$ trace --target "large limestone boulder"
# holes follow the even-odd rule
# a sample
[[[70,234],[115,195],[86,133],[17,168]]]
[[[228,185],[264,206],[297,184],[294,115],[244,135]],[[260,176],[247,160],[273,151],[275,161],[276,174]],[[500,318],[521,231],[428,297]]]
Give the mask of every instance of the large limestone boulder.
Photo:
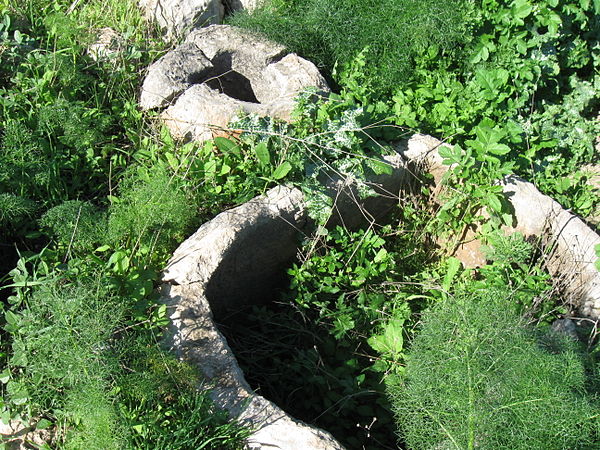
[[[527,237],[535,237],[543,243],[548,252],[545,257],[545,264],[555,283],[562,289],[569,303],[583,315],[595,319],[600,318],[600,274],[594,264],[597,259],[594,249],[600,242],[600,236],[583,221],[548,196],[541,193],[533,184],[514,176],[508,176],[502,182],[504,195],[513,210],[514,220],[512,226],[503,228],[507,234],[520,232]],[[417,169],[432,174],[434,179],[434,197],[442,188],[443,176],[449,167],[443,165],[439,150],[443,143],[427,136],[415,135],[408,142],[399,146],[398,151]],[[475,230],[466,230],[465,237],[466,245],[460,246],[456,255],[465,265],[473,267],[485,263],[485,258],[481,251],[481,245]]]
[[[212,397],[218,406],[227,410],[231,415],[254,429],[248,443],[249,448],[270,449],[342,449],[341,445],[328,433],[292,418],[273,403],[254,393],[246,381],[227,342],[216,326],[215,320],[249,304],[260,304],[272,299],[277,287],[284,286],[286,269],[296,256],[301,236],[311,227],[302,192],[295,188],[280,186],[240,206],[224,212],[202,226],[175,251],[163,273],[162,301],[167,304],[170,318],[169,345],[183,359],[197,366],[211,389]],[[402,161],[395,156],[387,159],[393,169],[392,174],[374,177],[370,182],[377,191],[386,194],[366,201],[356,199],[352,182],[340,183],[336,179],[329,182],[328,189],[336,204],[335,208],[338,219],[346,223],[358,224],[367,217],[372,221],[380,219],[397,202],[399,193],[411,179]]]
[[[168,106],[170,102],[191,87],[195,81],[208,78],[214,67],[210,60],[192,43],[185,43],[165,55],[149,67],[148,72],[143,84],[140,105],[144,110]]]
[[[202,141],[212,137],[240,113],[251,113],[288,120],[294,107],[294,98],[309,87],[324,94],[329,91],[327,84],[314,65],[294,54],[288,54],[285,48],[249,32],[230,26],[217,25],[192,31],[183,43],[150,66],[140,94],[140,105],[144,110],[168,107],[161,116],[175,137]]]
[[[139,0],[139,5],[145,14],[146,18],[157,23],[164,31],[167,39],[172,40],[183,37],[191,29],[202,26],[221,23],[225,11],[223,3],[219,0]]]
[[[175,104],[167,109],[160,117],[169,129],[172,135],[187,140],[206,141],[219,134],[221,130],[227,129],[228,123],[240,113],[264,113],[264,109],[255,103],[236,100],[205,85],[205,84],[191,86],[179,99]]]
[[[295,420],[270,401],[253,393],[237,363],[231,350],[215,323],[212,315],[247,300],[259,292],[267,292],[281,268],[295,255],[296,247],[295,238],[296,230],[304,224],[302,193],[295,189],[281,187],[270,191],[266,195],[219,215],[204,225],[178,248],[164,274],[163,299],[169,308],[171,344],[180,357],[197,365],[208,382],[214,402],[241,422],[254,430],[248,441],[248,448],[313,450],[338,449],[344,448],[328,433]]]

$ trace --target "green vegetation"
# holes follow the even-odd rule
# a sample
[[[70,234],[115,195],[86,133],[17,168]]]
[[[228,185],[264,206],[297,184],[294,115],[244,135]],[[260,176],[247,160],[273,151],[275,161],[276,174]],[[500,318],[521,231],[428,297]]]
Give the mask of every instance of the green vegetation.
[[[585,219],[598,208],[600,196],[581,167],[600,163],[595,141],[599,135],[600,4],[596,1],[520,0],[383,0],[271,0],[252,13],[236,13],[229,21],[264,34],[317,63],[336,91],[318,100],[312,92],[300,95],[292,123],[247,116],[230,125],[242,134],[201,143],[179,143],[156,124],[154,113],[141,114],[135,103],[145,68],[168,49],[157,30],[143,20],[134,0],[5,0],[0,3],[0,381],[2,420],[37,418],[39,427],[55,429],[55,448],[240,449],[249,432],[213,406],[196,372],[161,348],[162,334],[168,322],[166,307],[158,302],[156,287],[159,273],[175,246],[203,222],[223,210],[246,201],[279,183],[290,183],[304,190],[315,233],[305,238],[298,259],[288,272],[290,284],[277,303],[246,311],[226,333],[252,383],[260,392],[303,420],[328,429],[350,448],[596,448],[600,443],[597,344],[593,326],[585,348],[548,331],[551,321],[571,312],[542,266],[544,249],[518,234],[506,237],[499,228],[513,219],[498,182],[509,173],[522,176]],[[439,152],[450,168],[438,209],[428,204],[428,178],[382,222],[357,231],[334,226],[333,203],[321,181],[332,177],[354,181],[360,198],[377,195],[366,179],[391,172],[383,157],[394,153],[394,143],[415,131],[432,134],[452,144]],[[489,264],[470,271],[448,255],[466,230],[477,225]],[[95,60],[87,49],[106,25],[120,33],[116,54]]]
[[[182,177],[190,161],[173,159],[173,141],[156,135],[134,104],[143,68],[160,53],[164,45],[157,36],[139,31],[149,29],[132,1],[86,2],[66,15],[71,2],[33,0],[6,5],[0,12],[0,206],[3,295],[1,304],[2,420],[38,418],[38,428],[54,428],[56,448],[90,449],[157,448],[240,448],[248,432],[214,408],[194,371],[160,348],[161,334],[167,322],[165,307],[158,304],[153,284],[172,249],[205,214],[210,214],[226,202],[216,202],[205,210],[198,206],[202,197],[193,191],[203,173]],[[109,25],[121,31],[123,52],[107,60],[94,61],[86,51],[100,25]]]
[[[469,0],[452,0],[442,3],[430,0],[385,0],[381,1],[339,0],[317,1],[282,0],[267,2],[259,9],[251,13],[241,13],[234,16],[231,22],[236,25],[262,32],[272,39],[282,43],[291,50],[312,61],[331,75],[337,64],[345,64],[351,61],[361,52],[367,51],[367,78],[375,92],[382,95],[389,94],[396,87],[412,77],[412,60],[433,45],[449,54],[471,39],[468,19],[474,4]]]
[[[491,448],[534,449],[597,448],[598,439],[598,408],[586,393],[586,379],[583,358],[575,342],[554,332],[543,335],[528,329],[511,307],[511,292],[506,289],[488,289],[470,294],[462,293],[438,304],[424,315],[422,328],[412,343],[407,359],[405,376],[390,383],[390,392],[399,426],[409,448],[454,448],[458,449]]]

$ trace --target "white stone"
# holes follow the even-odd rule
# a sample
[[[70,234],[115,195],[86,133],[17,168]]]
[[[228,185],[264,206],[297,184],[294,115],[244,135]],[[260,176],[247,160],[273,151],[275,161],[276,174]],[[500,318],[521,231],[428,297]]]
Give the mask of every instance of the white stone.
[[[174,40],[185,36],[191,29],[205,25],[221,23],[224,15],[224,7],[221,0],[139,0],[139,4],[148,19],[156,22],[165,32],[167,39]]]

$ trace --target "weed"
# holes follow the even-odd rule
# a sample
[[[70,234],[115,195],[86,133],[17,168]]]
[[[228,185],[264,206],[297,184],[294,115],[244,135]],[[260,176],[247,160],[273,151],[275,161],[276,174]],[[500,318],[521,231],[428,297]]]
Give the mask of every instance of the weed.
[[[389,389],[401,435],[410,448],[504,448],[527,449],[592,448],[596,438],[597,408],[584,389],[585,379],[583,362],[572,341],[556,335],[538,336],[526,327],[510,306],[512,294],[504,289],[487,288],[474,294],[460,294],[437,305],[424,315],[422,329],[412,344],[407,359],[406,376],[392,382]]]
[[[366,49],[367,64],[366,68],[376,93],[384,95],[411,78],[411,60],[426,48],[434,46],[450,52],[457,44],[469,39],[465,23],[472,2],[457,0],[441,3],[432,1],[396,0],[387,0],[380,2],[372,2],[340,0],[318,1],[302,1],[270,2],[251,13],[241,13],[233,17],[231,23],[264,33],[268,37],[285,45],[291,50],[312,61],[331,75],[335,64],[346,64]]]

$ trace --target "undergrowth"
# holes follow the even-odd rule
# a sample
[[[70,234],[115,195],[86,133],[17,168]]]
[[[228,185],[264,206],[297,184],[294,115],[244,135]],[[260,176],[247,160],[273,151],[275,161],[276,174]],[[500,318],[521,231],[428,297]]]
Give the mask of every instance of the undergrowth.
[[[410,448],[496,449],[500,448],[533,449],[596,448],[598,440],[598,406],[596,397],[586,391],[586,374],[582,349],[570,338],[553,332],[543,333],[527,328],[522,318],[511,307],[512,293],[504,288],[486,288],[472,293],[460,292],[435,306],[423,316],[422,326],[408,353],[405,377],[391,380],[389,390],[401,435]]]
[[[512,173],[525,176],[564,205],[585,217],[598,206],[598,197],[580,166],[599,162],[594,142],[600,131],[597,116],[599,26],[597,1],[561,2],[555,0],[345,1],[285,0],[266,2],[254,12],[235,15],[232,22],[269,35],[322,67],[337,92],[319,99],[312,91],[300,96],[292,124],[259,117],[242,117],[231,126],[237,133],[202,143],[180,143],[155,125],[135,106],[143,69],[167,49],[132,1],[10,0],[0,3],[0,251],[2,256],[1,407],[1,420],[36,418],[39,428],[54,427],[58,448],[239,448],[249,433],[214,407],[194,370],[161,349],[160,340],[169,317],[155,290],[159,272],[176,245],[201,222],[282,182],[302,188],[317,233],[305,242],[298,262],[289,270],[290,289],[274,307],[254,310],[232,343],[254,386],[298,417],[328,429],[351,448],[394,448],[392,409],[409,448],[593,448],[598,443],[597,404],[586,386],[595,369],[584,365],[577,344],[524,327],[524,321],[542,328],[568,310],[556,303],[547,274],[537,264],[538,249],[519,235],[504,237],[497,229],[513,220],[498,181]],[[439,152],[451,169],[445,180],[450,193],[434,218],[425,214],[431,205],[401,201],[401,220],[360,231],[336,228],[331,186],[346,183],[360,201],[381,193],[367,179],[392,173],[385,158],[397,156],[394,143],[415,130],[432,133],[455,145]],[[464,270],[459,261],[431,251],[437,236],[460,233],[474,224],[482,225],[489,263],[477,271]],[[87,49],[105,25],[120,31],[114,55],[94,59]]]
[[[334,0],[322,1],[309,0],[305,1],[281,1],[265,2],[264,6],[250,13],[241,12],[233,16],[230,23],[263,33],[268,37],[285,45],[292,51],[312,61],[331,77],[337,64],[342,65],[351,61],[366,49],[366,73],[374,92],[384,95],[411,78],[412,60],[420,53],[433,46],[444,52],[451,52],[470,39],[468,17],[473,3],[469,0],[451,0],[443,3],[427,0],[386,0],[382,1]]]

